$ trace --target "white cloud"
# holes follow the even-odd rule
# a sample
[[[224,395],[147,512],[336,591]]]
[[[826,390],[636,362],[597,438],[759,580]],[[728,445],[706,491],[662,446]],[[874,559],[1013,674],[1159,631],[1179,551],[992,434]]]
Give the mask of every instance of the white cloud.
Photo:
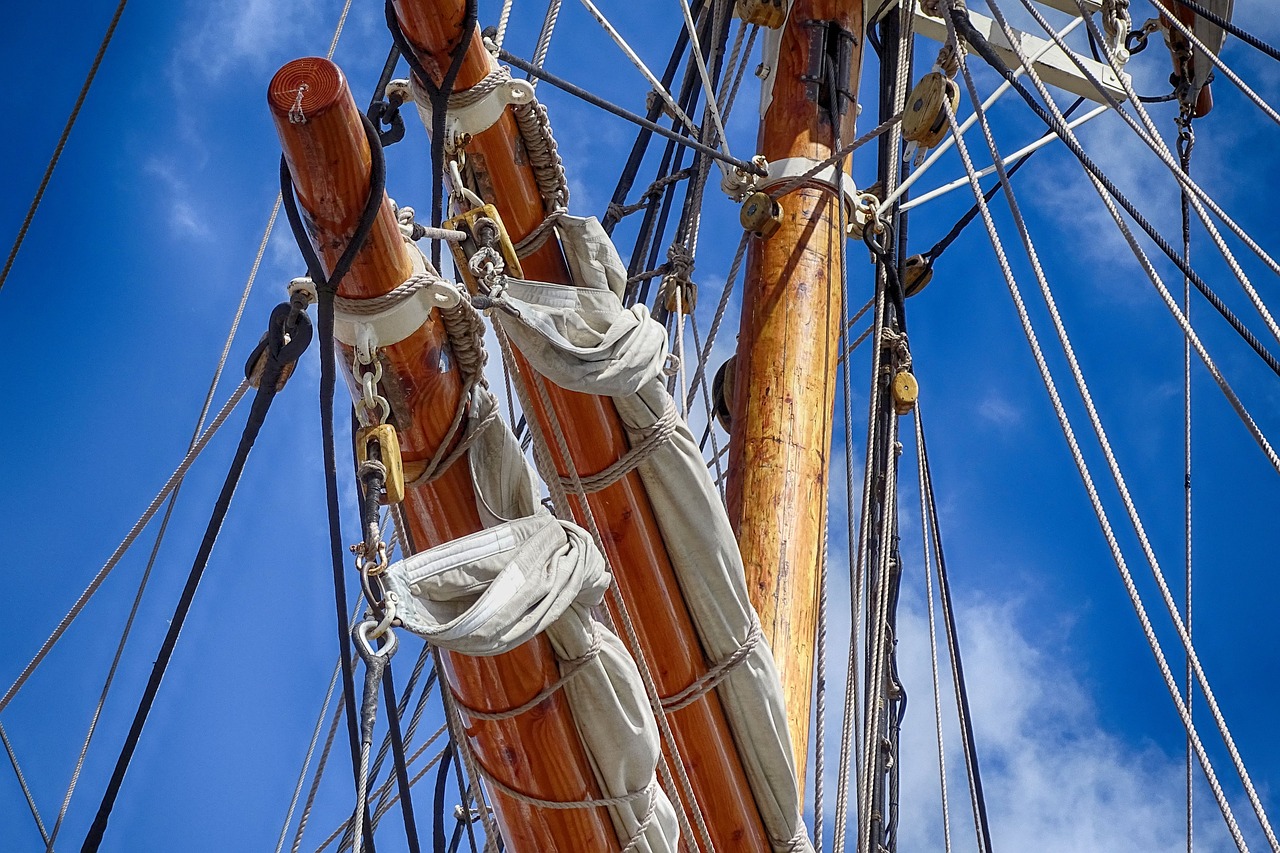
[[[1007,428],[1015,426],[1022,422],[1023,414],[1022,410],[998,392],[992,391],[978,404],[978,413],[984,419],[1001,428]]]
[[[1183,757],[1166,753],[1151,743],[1131,743],[1104,729],[1098,720],[1094,700],[1057,648],[1066,643],[1069,623],[1047,629],[1048,637],[1034,639],[1020,628],[1027,615],[1023,604],[1015,601],[975,601],[958,603],[957,619],[993,843],[996,849],[1048,853],[1118,850],[1135,853],[1179,849],[1184,843]],[[942,850],[942,829],[927,620],[924,602],[915,590],[905,590],[899,617],[899,668],[909,699],[901,746],[901,809],[899,843],[902,850]],[[956,851],[976,848],[945,648],[939,647],[952,841]],[[827,839],[831,838],[843,672],[830,675]],[[1201,851],[1234,849],[1211,804],[1202,799],[1196,842]],[[830,635],[843,638],[848,632],[847,610],[833,604]],[[831,658],[843,661],[843,652],[835,651]],[[857,830],[851,817],[850,842]]]
[[[153,177],[162,187],[161,197],[166,199],[169,207],[168,224],[177,233],[184,236],[205,239],[212,237],[212,232],[207,223],[199,217],[197,205],[192,201],[190,189],[173,164],[160,158],[152,158],[144,165],[145,173]]]

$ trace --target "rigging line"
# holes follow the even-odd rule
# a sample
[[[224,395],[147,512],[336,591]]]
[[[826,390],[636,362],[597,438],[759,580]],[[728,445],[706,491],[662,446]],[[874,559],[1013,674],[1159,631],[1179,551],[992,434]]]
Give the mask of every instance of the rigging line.
[[[706,108],[712,119],[716,133],[719,137],[721,149],[726,155],[730,154],[727,136],[716,96],[716,88],[710,77],[699,41],[688,0],[679,0],[686,28],[690,35],[692,55],[702,82],[707,101]],[[719,163],[723,173],[727,174],[728,170],[723,163]]]
[[[405,755],[405,743],[400,723],[400,713],[397,705],[391,666],[384,670],[382,683],[387,713],[388,731],[391,742],[395,776],[409,853],[420,853],[418,834]]]
[[[1184,536],[1185,620],[1188,636],[1192,636],[1193,590],[1192,527],[1192,403],[1191,347],[1190,340],[1183,336],[1184,397]],[[1192,853],[1194,822],[1194,771],[1192,746],[1188,738],[1186,746],[1186,807],[1187,853]],[[1184,110],[1179,124],[1180,167],[1189,174],[1192,152],[1195,140],[1191,110]],[[1190,264],[1191,242],[1191,225],[1187,193],[1182,191],[1180,203],[1184,259]],[[1194,677],[1192,665],[1188,655],[1186,662],[1185,683],[1188,716],[1192,715],[1194,708]],[[1190,318],[1191,283],[1184,275],[1183,288],[1183,312]]]
[[[306,753],[290,802],[282,829],[274,853],[281,853],[306,779],[308,770],[321,734],[326,716],[341,672],[340,660],[335,665]],[[357,614],[353,613],[353,620]]]
[[[992,845],[988,816],[963,665],[946,561],[926,441],[917,402],[918,441],[929,506],[930,532],[937,564],[940,600],[942,605],[945,634],[951,666],[957,707],[957,719],[960,729],[978,847],[986,853],[991,853]]]
[[[548,83],[588,103],[686,147],[754,175],[764,176],[765,172],[758,166],[726,155],[695,140],[660,125],[614,104],[564,79],[537,67],[503,49],[499,54],[499,59]]]
[[[298,853],[319,787],[335,737],[344,713],[343,705],[337,704],[334,710],[325,744],[321,752],[316,771],[308,793],[291,848],[291,853]]]
[[[24,774],[22,770],[3,723],[0,721],[0,739],[3,745],[37,827],[46,846],[50,844],[50,836],[46,829],[30,790]]]
[[[1179,0],[1179,5],[1183,6],[1202,18],[1219,27],[1274,59],[1280,61],[1280,51],[1260,39],[1252,34],[1209,10],[1193,0]]]
[[[637,134],[627,161],[622,170],[610,201],[610,205],[623,205],[637,175],[652,136],[652,131],[642,128]],[[682,27],[678,32],[675,44],[662,78],[663,88],[669,88],[679,67],[681,58],[688,41],[688,34]],[[609,212],[607,207],[602,223],[607,235],[611,235],[619,219]],[[646,116],[650,121],[654,121],[662,114],[662,106],[655,101],[648,106]],[[701,9],[701,0],[694,0],[694,9]]]
[[[183,591],[174,612],[131,726],[105,791],[96,816],[83,844],[83,853],[96,853],[106,831],[110,815],[154,700],[177,643],[178,637],[211,554],[250,452],[277,392],[277,384],[285,365],[296,360],[311,340],[311,325],[301,298],[295,298],[272,311],[264,370],[236,452],[215,505]],[[291,333],[294,339],[286,340]]]
[[[1077,469],[1134,609],[1162,676],[1185,726],[1194,739],[1199,759],[1233,838],[1242,852],[1248,850],[1232,811],[1193,724],[1187,717],[1178,686],[1174,680],[1161,644],[1157,637],[1101,500],[1037,338],[1031,325],[1029,315],[988,208],[982,204],[982,217],[1034,358]],[[967,170],[974,170],[963,140],[957,139],[957,149]],[[944,110],[954,134],[957,125],[954,114],[944,102]],[[976,200],[981,198],[980,186],[974,178],[970,184]]]
[[[318,293],[317,307],[320,356],[319,409],[331,564],[334,587],[335,623],[343,672],[343,692],[354,781],[359,788],[360,744],[351,651],[346,616],[347,600],[334,431],[334,401],[336,385],[336,351],[334,345],[334,299],[338,286],[349,270],[372,229],[385,194],[386,163],[378,132],[366,115],[361,116],[370,151],[370,185],[369,194],[352,236],[328,276],[306,231],[294,193],[291,173],[283,154],[280,163],[281,195],[291,230]],[[365,840],[369,853],[375,853],[370,831]],[[438,250],[439,240],[432,243]]]
[[[0,287],[1,289],[11,270],[65,147],[83,105],[127,4],[128,0],[120,0],[116,8],[83,84],[33,198],[3,267],[0,271]]]
[[[1172,173],[1180,186],[1191,192],[1189,199],[1213,241],[1273,336],[1280,342],[1280,328],[1252,285],[1249,279],[1204,209],[1206,204],[1276,275],[1280,275],[1280,264],[1273,259],[1236,223],[1222,210],[1220,206],[1179,167],[1159,133],[1146,108],[1136,97],[1130,81],[1117,72],[1117,76],[1129,97],[1133,100],[1134,109],[1143,127],[1139,126],[1111,95],[1104,92],[1104,96],[1124,121],[1157,156]],[[1065,48],[1065,44],[1028,0],[1021,1],[1054,42]],[[1086,77],[1101,90],[1101,85],[1087,68],[1072,53],[1073,61]],[[1114,71],[1120,67],[1109,45],[1104,45],[1103,50],[1109,65]],[[1180,263],[1182,259],[1170,248],[1169,257]],[[1096,26],[1090,17],[1085,23],[1096,33]],[[1008,27],[1001,12],[997,17],[1008,32]],[[1031,78],[1040,86],[1044,86],[1033,73]]]
[[[741,237],[723,287],[719,301],[709,329],[707,339],[699,353],[698,363],[692,381],[695,386],[705,381],[705,369],[724,317],[727,311],[728,303],[745,255],[750,236],[744,231]]]
[[[1216,52],[1211,50],[1195,35],[1193,31],[1179,20],[1176,15],[1167,15],[1163,18],[1177,29],[1200,53],[1208,57],[1254,104],[1276,123],[1280,125],[1280,115],[1230,68],[1221,59]]]
[[[898,194],[904,193],[912,187],[917,180],[933,167],[938,161],[955,143],[951,136],[947,136],[941,143],[932,150],[926,160],[905,179],[898,189]],[[1051,42],[1046,41],[1027,57],[1027,62],[1012,71],[1014,80],[1024,74],[1028,66],[1032,66],[1055,46]],[[1005,79],[982,103],[982,109],[990,109],[1013,85],[1012,81]],[[1081,18],[1076,18],[1063,27],[1059,34],[1065,37],[1084,22]],[[976,113],[971,113],[960,125],[961,136],[967,132],[976,120]],[[890,194],[881,205],[885,210],[896,198]]]
[[[714,422],[713,404],[709,386],[705,379],[706,375],[705,370],[700,375],[703,381],[695,384],[688,394],[686,400],[691,399],[694,393],[700,388],[704,404],[708,427]],[[721,480],[723,473],[721,463],[721,449],[713,428],[708,432],[712,445],[712,465],[715,469],[715,480]],[[691,312],[689,316],[695,354],[704,350],[699,334],[696,313]],[[686,408],[690,403],[686,402]]]
[[[536,67],[541,68],[544,64],[562,5],[562,0],[550,0],[539,34],[534,55],[533,62]],[[532,87],[536,88],[538,79],[530,76],[529,81]]]
[[[494,47],[500,49],[505,39],[508,26],[514,4],[514,0],[504,0],[499,16],[498,23],[492,40]]]
[[[924,257],[932,264],[959,236],[978,214],[978,206],[975,202],[964,215],[960,217],[947,234],[924,253]],[[1007,172],[1010,177],[1023,167],[1036,151],[1032,150],[1012,165]],[[1000,190],[1001,183],[997,180],[983,195],[988,204]],[[1069,118],[1074,111],[1085,102],[1086,98],[1080,97],[1064,111],[1064,118]],[[976,173],[981,177],[997,170],[994,165]],[[912,199],[906,206],[919,204],[926,198],[923,196]],[[1054,135],[1048,134],[1041,139],[1057,139]],[[1006,163],[1019,155],[1016,153],[1005,159]],[[967,185],[967,178],[958,179]],[[1105,111],[1108,107],[1103,106],[1099,108]]]
[[[1194,270],[1185,264],[1170,244],[1085,152],[1074,135],[1060,120],[1042,107],[1023,86],[1014,81],[1013,86],[1031,110],[1051,129],[1055,132],[1088,173],[1096,179],[1167,257],[1186,275],[1190,276],[1197,289],[1259,357],[1280,377],[1280,360],[1273,356]],[[965,39],[985,61],[1007,80],[1011,79],[1012,72],[962,11],[954,12],[953,22]]]
[[[1280,846],[1215,698],[1155,555],[1095,407],[1029,235],[1006,176],[1002,173],[1001,180],[1014,221],[1027,253],[1078,390],[1086,407],[1090,422],[1154,578],[1158,585],[1164,603],[1203,690],[1212,715],[1262,829],[1273,849],[1280,850]],[[994,139],[984,115],[981,122],[988,146],[998,161]],[[961,66],[971,97],[976,92],[966,63],[962,59]],[[1002,14],[994,1],[989,4],[993,14],[1003,23]],[[1029,79],[1041,86],[1033,71]],[[1192,727],[1188,708],[1187,726]]]
[[[579,0],[604,29],[631,62],[641,73],[653,88],[654,92],[664,101],[673,114],[686,128],[690,134],[696,134],[699,128],[675,101],[667,90],[659,81],[621,35],[591,0]],[[722,138],[722,146],[725,156],[729,155],[723,144]]]
[[[930,521],[927,503],[927,486],[924,470],[922,430],[919,402],[913,409],[920,507],[922,550],[924,564],[929,633],[929,639],[936,733],[938,752],[940,796],[944,839],[944,850],[948,853],[952,850],[944,735],[942,716],[942,704],[937,645],[937,630],[933,584],[933,566],[929,542]]]
[[[4,710],[67,630],[156,513],[165,500],[181,481],[193,463],[244,397],[249,387],[248,382],[244,380],[231,396],[204,432],[195,446],[188,450],[186,455],[125,537],[32,658],[0,699],[0,711]]]

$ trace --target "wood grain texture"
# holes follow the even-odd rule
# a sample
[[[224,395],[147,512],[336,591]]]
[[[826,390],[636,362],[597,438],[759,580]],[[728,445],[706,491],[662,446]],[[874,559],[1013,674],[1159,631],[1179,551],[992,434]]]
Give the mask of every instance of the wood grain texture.
[[[359,113],[339,69],[325,59],[306,58],[289,63],[273,78],[268,98],[311,236],[328,270],[332,268],[354,230],[370,187],[370,153]],[[601,796],[569,708],[559,692],[529,712],[507,721],[465,720],[468,739],[485,767],[521,791],[547,799],[569,801]],[[407,339],[383,350],[385,394],[392,403],[408,469],[429,459],[445,436],[462,388],[442,326],[435,318]],[[447,653],[443,657],[445,678],[460,703],[492,713],[523,704],[559,678],[557,661],[545,637],[540,636],[505,654],[484,658]],[[492,800],[510,850],[617,850],[619,845],[608,817],[601,809],[557,811],[537,809],[499,794]],[[424,549],[482,529],[466,464],[456,464],[432,484],[409,488],[404,505],[415,546]],[[338,290],[346,298],[370,298],[391,291],[411,274],[409,250],[401,238],[389,202],[384,199],[374,230]],[[306,123],[291,123],[289,115],[305,82],[300,105]],[[350,381],[351,351],[338,345],[339,359]]]
[[[783,221],[779,231],[766,241],[753,238],[749,248],[736,365],[727,491],[728,508],[746,567],[749,590],[782,677],[798,774],[803,789],[810,719],[818,586],[824,547],[831,431],[842,306],[839,214],[837,193],[826,187],[808,185],[780,199]],[[771,161],[794,156],[825,160],[834,150],[835,131],[828,112],[809,99],[802,77],[809,70],[809,21],[833,21],[858,36],[850,77],[855,94],[861,59],[862,5],[835,0],[795,0],[779,50],[771,103],[760,134],[760,151]],[[841,135],[849,140],[854,108],[850,106]]]
[[[663,697],[678,693],[709,669],[643,485],[634,471],[615,485],[589,496],[588,503],[601,531],[620,594],[636,626],[641,648]],[[713,692],[669,717],[677,745],[690,776],[696,800],[706,818],[717,850],[767,850],[769,845],[717,693]],[[548,437],[553,412],[567,435],[569,459],[553,451],[560,474],[568,476],[570,463],[583,475],[594,474],[610,466],[630,449],[615,407],[610,398],[567,391],[547,382],[552,412],[535,404],[534,416]],[[508,115],[498,125],[478,135],[466,146],[467,158],[485,164],[488,180],[480,182],[480,194],[497,206],[513,240],[518,241],[538,225],[545,213],[513,119]],[[431,72],[447,67],[447,51],[462,39],[463,0],[396,0],[395,5],[405,36],[419,51],[423,67]],[[554,239],[522,261],[526,277],[556,283],[571,283],[558,242]],[[473,63],[471,54],[484,53],[477,33],[472,33],[458,87],[473,85],[488,72],[486,54]],[[533,381],[533,373],[522,360],[519,366],[526,381]],[[586,524],[581,508],[575,505],[579,521]]]

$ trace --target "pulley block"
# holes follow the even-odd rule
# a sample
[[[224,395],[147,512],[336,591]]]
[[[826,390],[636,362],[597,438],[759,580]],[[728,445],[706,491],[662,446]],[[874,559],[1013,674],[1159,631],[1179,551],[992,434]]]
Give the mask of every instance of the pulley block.
[[[756,24],[771,29],[779,29],[786,21],[786,4],[781,0],[737,0],[735,15],[748,24]]]
[[[890,388],[894,403],[895,410],[898,415],[905,415],[910,413],[914,407],[918,398],[919,390],[918,383],[912,373],[905,371],[900,371],[893,378]]]
[[[387,505],[402,502],[405,494],[405,483],[400,445],[394,426],[388,423],[382,423],[361,428],[357,432],[355,443],[357,463],[362,464],[374,458],[386,468],[385,485],[385,492],[381,499],[382,503]]]
[[[958,108],[960,95],[959,84],[941,72],[934,71],[926,74],[914,88],[907,99],[907,106],[902,121],[902,131],[904,140],[909,143],[913,142],[921,148],[931,148],[937,145],[945,135],[947,126],[944,104],[949,102],[953,113]]]
[[[768,239],[778,231],[782,222],[782,209],[778,202],[766,193],[758,191],[748,196],[741,207],[740,221],[744,229],[761,239]]]
[[[909,256],[904,264],[902,272],[902,283],[904,295],[908,297],[912,297],[924,289],[931,280],[933,275],[933,269],[931,265],[921,254]]]
[[[712,381],[712,393],[713,413],[717,421],[726,432],[731,432],[731,416],[736,368],[736,356],[732,356],[723,363],[717,371]]]

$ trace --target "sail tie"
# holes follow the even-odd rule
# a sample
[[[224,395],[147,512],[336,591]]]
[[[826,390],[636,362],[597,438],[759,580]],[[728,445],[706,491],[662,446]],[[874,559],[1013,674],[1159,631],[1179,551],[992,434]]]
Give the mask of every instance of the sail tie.
[[[672,401],[668,399],[663,412],[657,421],[642,434],[640,440],[615,462],[596,474],[579,476],[576,482],[573,477],[560,476],[561,482],[566,489],[574,489],[579,481],[585,494],[599,492],[617,483],[644,462],[669,441],[679,425],[679,417]]]
[[[759,643],[762,637],[762,629],[757,618],[753,619],[751,628],[745,640],[728,656],[713,666],[703,675],[677,694],[662,700],[662,707],[668,713],[676,712],[698,701],[705,695],[718,686],[726,677],[749,657]],[[804,832],[802,824],[799,832]]]

